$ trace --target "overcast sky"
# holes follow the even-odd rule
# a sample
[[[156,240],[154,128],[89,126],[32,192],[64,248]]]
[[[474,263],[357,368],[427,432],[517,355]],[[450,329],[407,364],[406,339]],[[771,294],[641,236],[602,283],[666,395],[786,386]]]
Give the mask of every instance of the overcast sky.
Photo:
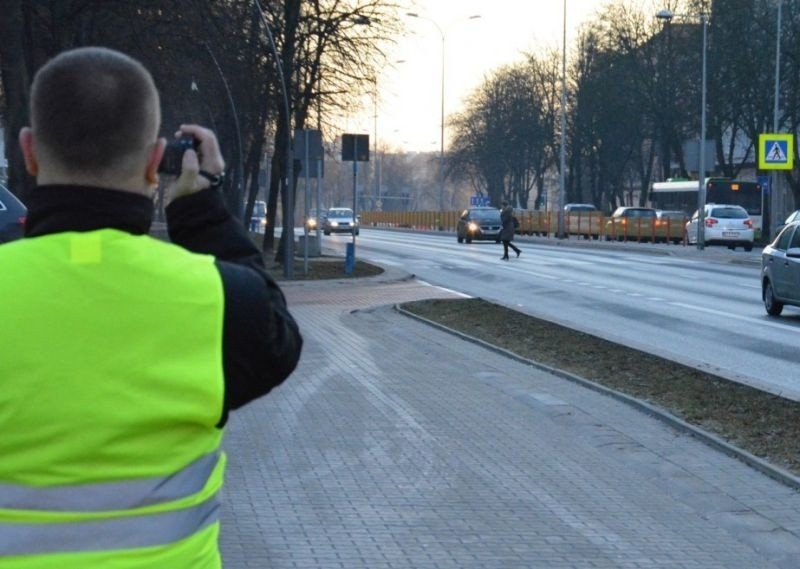
[[[408,36],[400,39],[391,56],[392,61],[403,60],[384,70],[378,81],[379,96],[377,128],[379,142],[411,150],[439,150],[441,103],[442,38],[433,21],[441,28],[445,39],[445,115],[460,109],[462,98],[480,84],[486,75],[503,64],[519,61],[521,52],[551,47],[561,51],[563,23],[563,0],[408,0],[408,10],[419,14],[420,18],[407,18]],[[606,0],[567,0],[567,44],[571,43],[578,25],[591,18]],[[364,132],[374,136],[373,104],[368,102],[369,111],[348,121],[347,128],[350,132]],[[650,4],[652,0],[642,0],[642,4]],[[469,19],[474,15],[480,15],[479,19]]]

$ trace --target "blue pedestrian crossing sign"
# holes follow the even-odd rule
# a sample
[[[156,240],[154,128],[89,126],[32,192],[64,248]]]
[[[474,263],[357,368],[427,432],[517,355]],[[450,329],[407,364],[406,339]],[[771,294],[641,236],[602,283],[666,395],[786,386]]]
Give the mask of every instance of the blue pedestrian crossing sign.
[[[490,201],[489,197],[482,194],[476,194],[470,197],[470,206],[490,206]]]
[[[759,134],[759,147],[758,168],[762,170],[791,170],[793,167],[794,151],[794,138],[792,134]]]

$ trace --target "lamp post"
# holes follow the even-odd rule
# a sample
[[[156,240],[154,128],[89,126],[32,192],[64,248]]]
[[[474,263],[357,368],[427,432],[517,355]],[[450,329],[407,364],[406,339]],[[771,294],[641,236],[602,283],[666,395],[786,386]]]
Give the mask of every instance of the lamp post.
[[[439,211],[440,215],[439,230],[443,230],[443,221],[441,217],[444,211],[444,148],[445,140],[444,136],[445,124],[445,36],[444,31],[440,25],[434,20],[414,12],[407,12],[406,15],[415,18],[424,19],[432,23],[440,34],[441,40],[441,90],[440,113],[440,145],[439,168]],[[458,21],[472,20],[482,18],[478,13]]]
[[[562,57],[561,100],[560,123],[561,134],[560,135],[560,158],[559,189],[557,223],[558,238],[563,238],[566,236],[565,229],[564,208],[565,204],[566,184],[565,169],[566,171],[566,151],[565,147],[566,143],[566,28],[567,0],[564,0],[563,5]]]
[[[241,219],[242,217],[243,199],[242,183],[243,185],[243,169],[242,142],[237,111],[228,82],[214,54],[207,43],[203,42],[203,46],[211,58],[223,83],[230,107],[234,123],[236,139],[237,139],[237,163],[236,184],[234,190],[234,216]]]
[[[782,20],[782,0],[777,0],[776,49],[775,59],[774,84],[773,123],[773,133],[777,133],[779,126],[779,99],[780,77],[780,51]],[[764,193],[762,188],[762,236],[771,237],[771,230],[773,215],[775,201],[774,197],[777,190],[777,170],[772,170],[770,180],[770,209],[769,216],[765,215],[766,211],[766,203],[764,197]],[[769,221],[769,226],[764,222]]]
[[[697,250],[704,250],[704,211],[706,199],[706,173],[705,154],[707,91],[706,85],[707,69],[707,30],[709,21],[707,13],[699,13],[699,20],[702,30],[702,61],[701,84],[701,114],[700,137],[698,148],[699,153],[698,196]],[[657,12],[656,17],[669,23],[676,16],[692,16],[684,14],[676,14],[666,8]]]
[[[373,118],[374,122],[373,127],[374,138],[373,143],[373,164],[374,162],[373,172],[375,180],[375,187],[373,209],[376,210],[379,206],[382,210],[381,189],[381,175],[382,161],[379,154],[378,139],[378,113],[379,109],[378,100],[379,95],[378,90],[378,76],[376,72],[372,79],[373,83],[373,109],[374,113]],[[405,60],[401,59],[393,62],[395,64],[400,64],[405,63]]]
[[[290,279],[294,277],[293,263],[294,231],[293,181],[294,177],[293,166],[293,151],[290,106],[286,79],[280,59],[271,30],[262,10],[259,0],[254,0],[255,5],[266,32],[271,51],[274,57],[280,85],[283,102],[283,111],[285,123],[285,179],[284,183],[286,188],[286,203],[284,207],[284,213],[283,230],[285,235],[283,256],[284,262],[284,277]]]

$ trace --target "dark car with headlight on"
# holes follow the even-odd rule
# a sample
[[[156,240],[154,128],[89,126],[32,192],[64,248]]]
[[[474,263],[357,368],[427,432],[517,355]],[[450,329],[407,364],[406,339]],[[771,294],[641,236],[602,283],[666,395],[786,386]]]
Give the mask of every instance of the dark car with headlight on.
[[[489,207],[473,207],[464,210],[459,218],[456,231],[458,243],[470,243],[474,240],[486,240],[499,241],[500,234],[502,227],[500,209]]]
[[[781,314],[785,305],[800,306],[800,221],[788,223],[771,243],[763,249],[761,277],[762,298],[766,312],[773,317]]]

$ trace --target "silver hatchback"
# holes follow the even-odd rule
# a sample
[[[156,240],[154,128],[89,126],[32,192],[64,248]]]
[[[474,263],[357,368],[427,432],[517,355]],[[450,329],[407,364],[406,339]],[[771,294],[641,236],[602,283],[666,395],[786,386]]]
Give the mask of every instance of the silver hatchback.
[[[780,315],[785,305],[800,306],[800,221],[795,221],[785,226],[772,243],[764,248],[762,255],[761,283],[762,287],[762,298],[766,311],[769,315],[776,316]]]

